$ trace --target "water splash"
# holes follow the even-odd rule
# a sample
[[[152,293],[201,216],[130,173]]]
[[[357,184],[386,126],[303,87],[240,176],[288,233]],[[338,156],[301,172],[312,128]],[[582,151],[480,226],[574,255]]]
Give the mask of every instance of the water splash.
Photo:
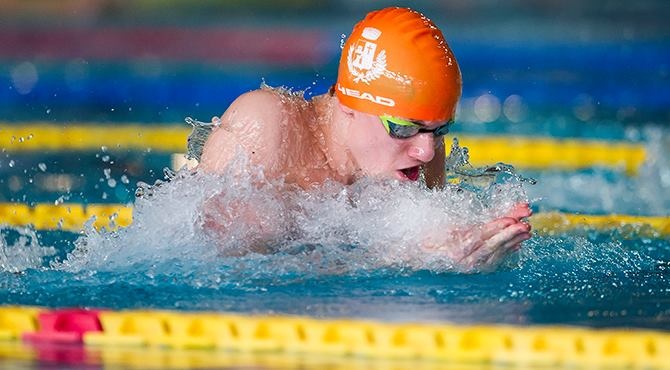
[[[333,181],[306,191],[286,184],[282,180],[270,181],[264,178],[262,168],[253,168],[244,154],[239,153],[221,176],[213,176],[187,170],[165,173],[165,181],[157,181],[153,184],[138,183],[133,223],[129,228],[103,234],[89,228],[65,264],[56,266],[70,271],[107,269],[140,260],[171,264],[177,255],[186,259],[181,262],[201,264],[203,255],[215,261],[208,264],[216,270],[219,263],[261,265],[270,253],[271,266],[266,266],[270,274],[280,271],[304,276],[304,271],[310,271],[315,275],[392,267],[402,269],[448,271],[454,267],[450,250],[460,248],[453,234],[502,216],[520,202],[527,202],[522,177],[516,174],[513,168],[502,164],[484,169],[473,168],[467,161],[467,148],[461,148],[455,140],[446,167],[460,178],[461,183],[438,191],[430,191],[422,184],[366,179],[347,187]],[[207,136],[221,122],[204,123],[187,117],[186,122],[195,128],[189,137],[189,157],[199,159]],[[263,82],[261,88],[275,93],[287,104],[306,104],[304,92],[270,87]],[[251,277],[260,270],[256,267],[240,269]],[[472,179],[493,180],[474,187]]]
[[[208,123],[199,121],[190,117],[186,117],[185,122],[192,126],[192,130],[187,139],[187,150],[186,159],[195,159],[199,161],[206,141],[213,129],[220,125],[220,119],[217,117],[212,118],[211,122]]]
[[[638,308],[625,295],[634,292],[650,318],[663,310],[649,305],[667,300],[667,241],[624,239],[604,233],[582,236],[536,237],[525,243],[524,248],[492,273],[457,274],[445,253],[417,248],[423,238],[441,238],[454,228],[481,223],[498,216],[516,201],[527,199],[524,183],[513,176],[473,176],[488,179],[475,187],[456,183],[443,190],[428,190],[420,183],[364,180],[349,186],[328,182],[318,189],[303,190],[291,187],[280,181],[268,182],[260,169],[248,166],[248,159],[239,154],[223,175],[213,176],[185,170],[164,172],[165,180],[139,186],[132,226],[114,231],[96,231],[90,221],[69,257],[47,269],[41,268],[45,250],[35,249],[33,242],[12,243],[30,257],[11,258],[2,266],[7,271],[20,271],[24,275],[6,282],[11,288],[0,294],[6,303],[101,306],[117,308],[150,308],[226,310],[409,319],[506,322],[515,321],[578,323],[583,314],[605,315],[605,309],[634,315]],[[241,204],[254,212],[234,218],[235,205]],[[205,225],[209,218],[225,226],[218,233]],[[454,154],[465,160],[459,162],[469,170],[463,151],[452,151],[451,163],[455,163]],[[274,227],[262,226],[272,219]],[[246,222],[256,216],[258,222]]]
[[[159,181],[152,185],[138,184],[133,224],[127,228],[109,232],[99,232],[90,227],[65,262],[54,267],[70,271],[111,271],[147,263],[155,275],[187,273],[193,277],[193,271],[211,275],[206,281],[234,280],[239,282],[264,276],[280,276],[287,274],[301,277],[351,273],[390,267],[398,269],[447,271],[454,267],[444,250],[426,250],[419,247],[427,240],[446,245],[452,242],[446,237],[450,231],[483,223],[497,216],[524,197],[520,183],[493,184],[489,193],[476,194],[457,187],[449,187],[441,191],[429,191],[423,184],[407,182],[363,180],[349,186],[330,181],[320,188],[304,190],[284,184],[281,180],[273,182],[265,179],[261,169],[249,166],[247,158],[240,154],[223,175],[217,176],[188,171],[166,172],[166,181]],[[174,270],[177,265],[185,270]]]
[[[537,182],[535,179],[525,177],[517,173],[513,166],[500,162],[492,166],[474,167],[469,162],[469,149],[466,147],[461,147],[457,138],[453,137],[450,153],[447,157],[445,163],[448,181],[452,183],[457,183],[474,191],[481,191],[488,188],[493,184],[498,184],[514,182],[519,183],[527,183],[534,186]]]
[[[10,228],[12,227],[4,227],[0,229],[0,272],[22,273],[26,270],[40,268],[43,266],[45,257],[49,257],[55,255],[56,251],[54,247],[40,245],[36,232],[32,229],[28,227]]]

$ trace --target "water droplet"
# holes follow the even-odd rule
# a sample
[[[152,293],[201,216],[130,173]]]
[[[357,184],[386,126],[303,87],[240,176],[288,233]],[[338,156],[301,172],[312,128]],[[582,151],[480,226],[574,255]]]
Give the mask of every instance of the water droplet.
[[[121,182],[125,184],[128,184],[129,183],[129,179],[128,178],[125,174],[121,176]]]
[[[111,175],[111,169],[107,168],[106,167],[103,171],[104,175],[106,179],[110,179]]]
[[[47,109],[46,112],[46,114],[50,114],[51,110],[52,109]]]
[[[39,75],[37,69],[33,63],[27,62],[23,62],[10,70],[10,75],[12,83],[14,87],[19,94],[24,95],[29,94],[33,89],[39,79]]]
[[[528,108],[521,96],[517,95],[511,95],[506,98],[503,104],[503,112],[506,118],[512,122],[517,123],[523,121],[526,117],[528,112]]]
[[[110,179],[107,180],[107,183],[110,188],[114,188],[115,187],[117,183],[115,179],[110,178]]]
[[[166,166],[163,170],[164,178],[168,179],[166,180],[171,180],[175,178],[176,176],[176,172],[167,167]]]
[[[15,166],[15,162],[14,160],[10,160],[8,164],[10,166],[8,167],[13,167]]]
[[[106,155],[102,157],[102,161],[105,162],[109,162],[110,158],[110,156],[108,155]]]
[[[38,167],[42,172],[45,172],[47,169],[47,167],[45,163],[40,163],[39,162]]]
[[[500,115],[501,111],[501,106],[500,102],[498,98],[491,94],[484,94],[477,98],[474,103],[474,109],[475,115],[479,121],[485,123],[492,122],[498,119]]]

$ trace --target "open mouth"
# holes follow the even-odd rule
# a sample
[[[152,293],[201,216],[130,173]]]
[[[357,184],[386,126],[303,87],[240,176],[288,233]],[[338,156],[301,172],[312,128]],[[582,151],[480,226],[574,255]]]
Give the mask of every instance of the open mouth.
[[[400,171],[404,176],[405,177],[411,181],[417,181],[419,177],[419,172],[420,166],[413,166],[415,167],[411,167],[404,169],[400,170]]]

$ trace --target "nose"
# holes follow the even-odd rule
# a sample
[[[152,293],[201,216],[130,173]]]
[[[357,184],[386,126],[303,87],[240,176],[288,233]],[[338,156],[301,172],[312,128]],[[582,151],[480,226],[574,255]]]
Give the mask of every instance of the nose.
[[[408,151],[409,156],[420,161],[425,163],[430,161],[434,157],[435,153],[435,141],[434,136],[430,133],[422,133],[415,136],[410,143]]]

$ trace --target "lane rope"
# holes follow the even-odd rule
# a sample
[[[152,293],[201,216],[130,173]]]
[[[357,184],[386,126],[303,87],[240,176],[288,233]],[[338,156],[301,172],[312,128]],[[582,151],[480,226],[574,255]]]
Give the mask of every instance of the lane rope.
[[[282,363],[290,362],[290,356],[307,355],[328,358],[356,359],[369,368],[377,363],[370,361],[391,360],[396,364],[415,365],[448,363],[455,364],[483,364],[542,367],[565,366],[619,368],[642,368],[657,369],[670,367],[670,334],[659,330],[626,329],[596,329],[554,326],[464,325],[445,324],[397,323],[343,319],[318,319],[296,316],[256,316],[240,314],[183,312],[147,310],[127,311],[74,309],[52,310],[36,307],[0,306],[0,337],[5,342],[35,344],[34,350],[24,347],[24,351],[4,351],[0,344],[0,353],[6,358],[39,358],[39,344],[81,345],[89,353],[99,353],[103,356],[81,356],[81,360],[109,365],[148,366],[158,350],[162,351],[160,365],[167,367],[212,367],[219,357],[210,357],[205,362],[187,350],[194,350],[201,354],[271,354]],[[168,353],[170,362],[165,363]]]
[[[97,228],[103,227],[110,229],[129,226],[132,222],[133,210],[132,205],[116,204],[91,204],[85,205],[73,203],[55,204],[38,204],[32,207],[21,203],[0,203],[0,223],[15,227],[32,225],[37,230],[53,230],[80,231],[88,220]],[[553,235],[582,229],[605,230],[612,230],[616,229],[647,236],[670,236],[670,217],[664,216],[639,216],[615,214],[605,215],[590,215],[554,212],[545,212],[531,216],[530,221],[535,233],[541,235]]]
[[[643,145],[624,142],[617,142],[597,140],[559,139],[540,137],[508,136],[492,137],[462,136],[458,136],[462,145],[470,149],[470,162],[476,166],[490,165],[500,161],[525,169],[549,169],[574,170],[599,166],[621,168],[628,174],[634,175],[646,157],[646,151]],[[140,125],[134,124],[120,124],[112,126],[103,126],[93,123],[80,123],[61,126],[37,122],[27,122],[20,125],[0,124],[0,144],[6,151],[18,153],[40,151],[96,151],[104,147],[108,150],[133,150],[144,151],[148,150],[173,153],[182,153],[186,151],[186,142],[190,129],[184,126],[151,124]],[[446,147],[450,151],[452,137],[445,137]]]

